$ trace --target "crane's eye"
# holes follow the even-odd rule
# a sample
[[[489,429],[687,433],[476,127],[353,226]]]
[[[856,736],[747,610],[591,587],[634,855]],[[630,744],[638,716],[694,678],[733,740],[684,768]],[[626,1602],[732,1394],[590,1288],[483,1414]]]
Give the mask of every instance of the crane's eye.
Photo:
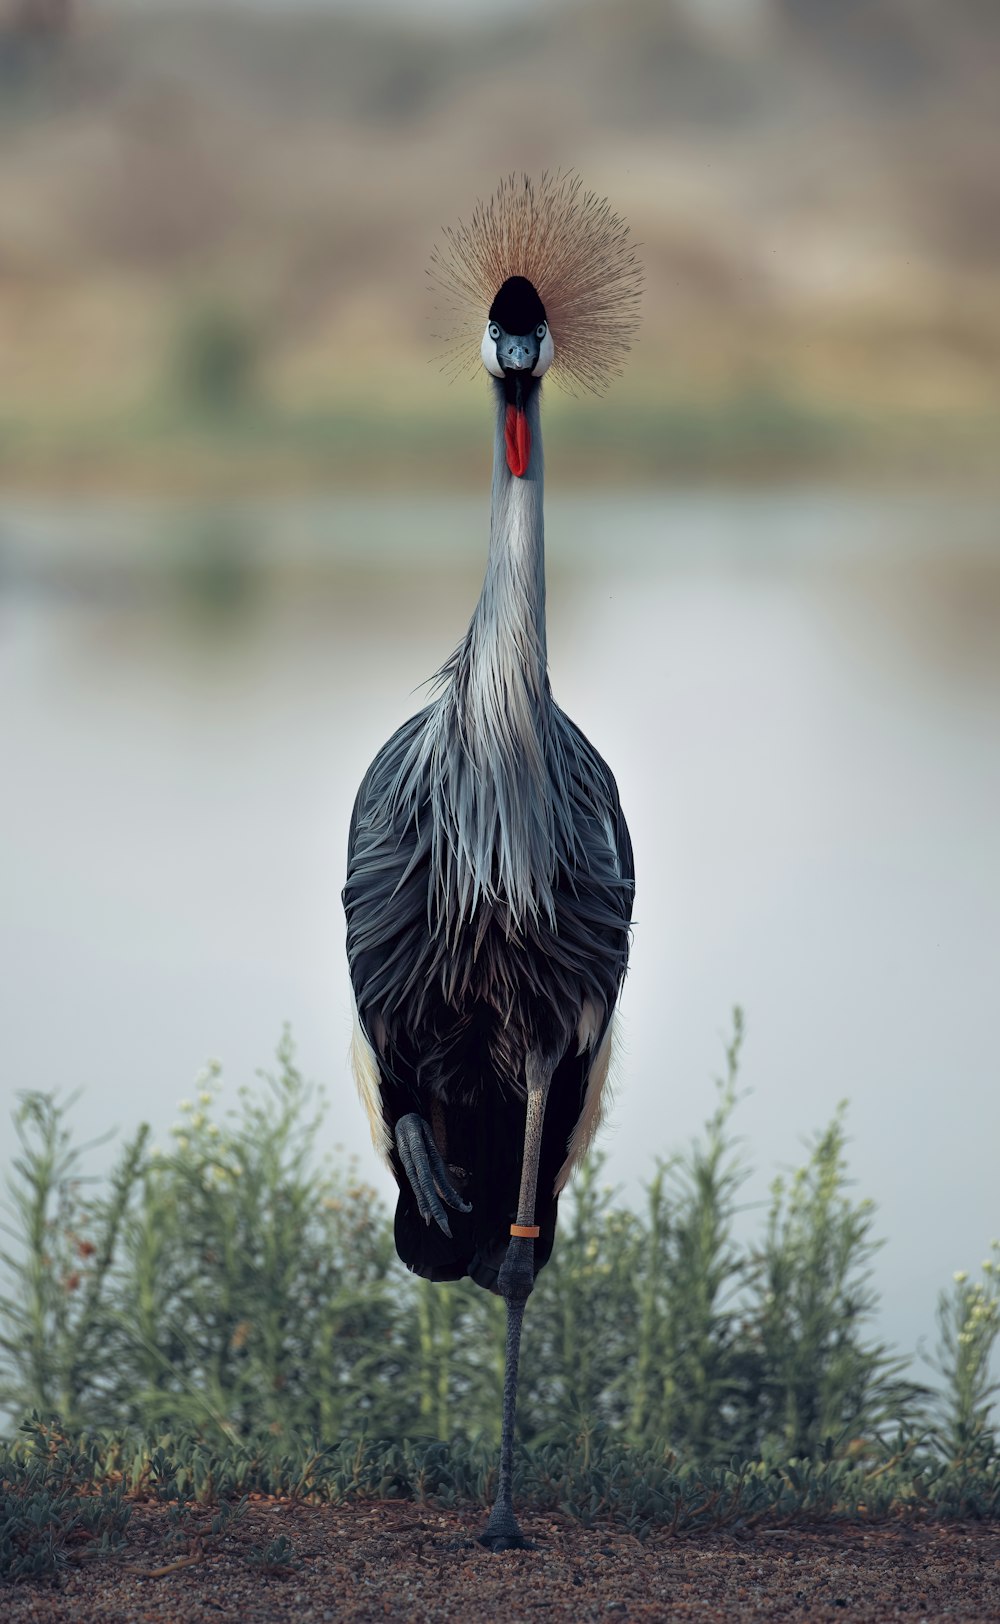
[[[545,337],[547,330],[547,323],[541,322],[536,329],[536,337],[540,340]]]
[[[499,340],[500,336],[500,329],[498,325],[494,323],[489,323],[489,336],[495,341]]]

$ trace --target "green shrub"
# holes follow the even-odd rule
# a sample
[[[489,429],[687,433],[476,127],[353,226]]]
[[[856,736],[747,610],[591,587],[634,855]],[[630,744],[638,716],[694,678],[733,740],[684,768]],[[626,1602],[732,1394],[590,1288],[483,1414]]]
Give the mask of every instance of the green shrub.
[[[332,1497],[368,1492],[484,1498],[493,1478],[502,1386],[502,1303],[467,1282],[443,1288],[410,1277],[395,1258],[390,1215],[354,1165],[317,1160],[325,1103],[299,1073],[286,1035],[275,1072],[256,1090],[240,1089],[228,1111],[219,1067],[210,1065],[181,1109],[169,1150],[151,1150],[144,1127],[124,1146],[110,1180],[91,1186],[82,1177],[87,1146],[74,1148],[64,1107],[45,1095],[25,1095],[14,1118],[20,1145],[9,1179],[9,1233],[0,1310],[0,1401],[10,1415],[58,1416],[66,1437],[90,1436],[102,1471],[210,1500],[271,1483]],[[762,1237],[747,1248],[734,1239],[734,1214],[748,1172],[733,1131],[742,1025],[738,1015],[713,1113],[695,1145],[657,1164],[638,1211],[619,1205],[596,1156],[563,1197],[558,1244],[526,1314],[520,1425],[533,1494],[592,1517],[598,1505],[629,1507],[635,1526],[675,1514],[679,1495],[711,1481],[718,1505],[738,1494],[793,1496],[802,1504],[872,1502],[874,1473],[884,1495],[993,1514],[998,1472],[990,1362],[1000,1322],[994,1258],[975,1287],[960,1276],[940,1307],[942,1394],[932,1395],[909,1379],[904,1361],[871,1336],[874,1208],[849,1190],[842,1110],[813,1143],[804,1168],[776,1181]]]
[[[789,1179],[775,1179],[763,1248],[752,1259],[754,1297],[748,1330],[752,1402],[758,1421],[757,1449],[781,1459],[816,1457],[829,1439],[838,1451],[860,1444],[890,1422],[910,1424],[923,1391],[903,1377],[908,1361],[891,1355],[883,1343],[867,1341],[864,1331],[878,1304],[869,1282],[871,1260],[882,1243],[872,1239],[874,1208],[871,1200],[854,1201],[848,1193],[843,1105],[829,1126],[814,1142],[809,1162]]]
[[[940,1341],[935,1365],[945,1382],[938,1398],[936,1436],[942,1453],[956,1468],[977,1467],[997,1458],[997,1440],[991,1419],[994,1400],[1000,1386],[993,1376],[993,1362],[1000,1326],[1000,1241],[993,1240],[990,1253],[982,1262],[982,1280],[971,1280],[965,1270],[955,1272],[951,1289],[940,1294],[937,1317]]]
[[[21,1428],[26,1447],[16,1454],[0,1446],[0,1580],[11,1582],[49,1575],[66,1565],[71,1553],[79,1558],[84,1551],[90,1556],[107,1553],[121,1545],[130,1514],[122,1486],[95,1482],[97,1450],[88,1453],[57,1429],[46,1425],[36,1416]]]
[[[20,1148],[7,1183],[10,1200],[5,1209],[14,1223],[2,1225],[18,1250],[0,1252],[7,1292],[0,1296],[0,1406],[13,1413],[59,1414],[69,1429],[110,1420],[118,1414],[115,1393],[118,1379],[109,1373],[109,1361],[114,1358],[121,1297],[120,1259],[124,1249],[123,1230],[141,1182],[148,1131],[144,1125],[123,1150],[105,1193],[87,1198],[80,1169],[88,1145],[74,1149],[65,1120],[68,1111],[47,1095],[24,1094],[13,1117]]]

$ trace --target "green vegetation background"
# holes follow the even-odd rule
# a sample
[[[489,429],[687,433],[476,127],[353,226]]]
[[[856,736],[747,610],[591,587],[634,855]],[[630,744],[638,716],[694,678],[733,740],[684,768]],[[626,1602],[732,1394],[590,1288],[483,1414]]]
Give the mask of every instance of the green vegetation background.
[[[468,1283],[436,1288],[407,1274],[395,1258],[389,1213],[353,1165],[316,1160],[324,1103],[299,1074],[286,1036],[276,1072],[225,1110],[219,1069],[205,1070],[195,1099],[183,1102],[169,1152],[150,1150],[145,1126],[122,1149],[111,1179],[92,1186],[60,1105],[44,1095],[25,1095],[15,1121],[20,1144],[9,1185],[5,1293],[0,1300],[0,1400],[11,1416],[31,1416],[2,1454],[0,1574],[47,1572],[62,1559],[68,1526],[112,1545],[127,1521],[127,1493],[140,1489],[176,1503],[235,1501],[253,1489],[327,1497],[391,1495],[489,1501],[503,1378],[502,1303]],[[874,1334],[869,1268],[876,1247],[873,1203],[850,1192],[843,1111],[814,1140],[804,1166],[774,1180],[759,1236],[743,1247],[733,1237],[745,1168],[733,1130],[742,1024],[738,1013],[714,1112],[696,1144],[658,1163],[639,1212],[618,1205],[595,1157],[564,1198],[558,1243],[527,1313],[520,1428],[522,1492],[528,1503],[554,1505],[586,1518],[617,1517],[635,1531],[805,1514],[884,1515],[903,1510],[992,1517],[1000,1511],[1000,1463],[992,1421],[991,1357],[1000,1325],[1000,1256],[995,1242],[977,1281],[960,1270],[938,1300],[938,1385],[929,1389]]]

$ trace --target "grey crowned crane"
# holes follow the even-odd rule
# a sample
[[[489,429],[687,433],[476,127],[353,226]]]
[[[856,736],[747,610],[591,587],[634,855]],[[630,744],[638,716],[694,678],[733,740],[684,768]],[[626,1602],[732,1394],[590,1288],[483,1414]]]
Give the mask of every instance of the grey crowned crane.
[[[480,359],[490,378],[495,424],[489,552],[481,595],[464,638],[438,675],[436,697],[383,745],[361,783],[350,827],[346,886],[347,950],[356,1007],[352,1060],[375,1143],[399,1184],[394,1241],[406,1266],[434,1282],[470,1277],[506,1300],[507,1334],[498,1497],[480,1541],[495,1551],[527,1545],[512,1508],[512,1460],[520,1339],[525,1303],[553,1247],[558,1196],[599,1126],[611,1052],[615,1008],[627,962],[634,881],[632,849],[614,777],[601,756],[552,698],[547,669],[540,412],[543,376],[550,372],[598,393],[621,361],[635,327],[641,276],[624,222],[571,176],[507,179],[466,224],[449,231],[432,261],[432,277],[461,310],[456,355]]]

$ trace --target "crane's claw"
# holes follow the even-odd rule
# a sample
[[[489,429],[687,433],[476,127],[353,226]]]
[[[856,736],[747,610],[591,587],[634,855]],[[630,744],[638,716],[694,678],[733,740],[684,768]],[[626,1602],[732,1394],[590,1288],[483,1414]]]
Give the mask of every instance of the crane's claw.
[[[458,1211],[469,1212],[471,1208],[454,1187],[448,1168],[435,1141],[429,1124],[416,1113],[410,1113],[398,1119],[395,1129],[395,1140],[403,1167],[415,1195],[419,1213],[427,1225],[433,1219],[446,1236],[451,1237],[451,1231],[443,1203]]]

